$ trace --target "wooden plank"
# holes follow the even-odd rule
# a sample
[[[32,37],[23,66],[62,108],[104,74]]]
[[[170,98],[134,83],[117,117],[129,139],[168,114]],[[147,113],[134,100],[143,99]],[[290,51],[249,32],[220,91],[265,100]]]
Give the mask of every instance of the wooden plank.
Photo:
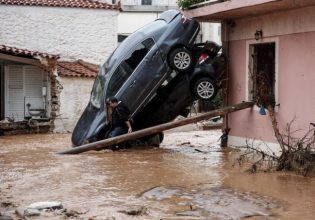
[[[37,59],[25,58],[17,56],[4,54],[0,53],[0,59],[2,59],[12,61],[19,62],[32,65],[38,66],[42,66],[41,62],[38,60]]]
[[[244,102],[231,106],[223,107],[223,108],[215,110],[196,116],[188,118],[159,125],[141,130],[126,134],[111,138],[87,144],[67,150],[57,153],[60,154],[76,154],[92,150],[99,150],[109,146],[118,144],[126,141],[135,139],[151,135],[156,134],[165,130],[168,130],[177,127],[193,123],[204,120],[209,119],[216,116],[220,116],[247,108],[251,108],[254,104],[253,102]]]

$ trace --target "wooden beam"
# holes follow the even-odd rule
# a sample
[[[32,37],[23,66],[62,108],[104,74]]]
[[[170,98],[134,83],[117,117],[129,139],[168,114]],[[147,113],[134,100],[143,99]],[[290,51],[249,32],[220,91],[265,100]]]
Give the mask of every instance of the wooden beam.
[[[10,55],[0,53],[0,59],[12,61],[19,62],[32,65],[41,66],[41,62],[39,60],[35,59],[24,58],[22,57]]]
[[[76,154],[92,150],[99,150],[109,146],[118,144],[126,141],[135,139],[151,135],[156,134],[165,130],[168,130],[177,127],[185,125],[212,118],[212,117],[225,115],[229,113],[252,107],[255,104],[252,102],[244,102],[232,106],[224,107],[220,109],[215,110],[196,116],[188,118],[159,125],[141,130],[126,134],[111,138],[87,144],[80,146],[67,150],[57,153],[60,154]]]

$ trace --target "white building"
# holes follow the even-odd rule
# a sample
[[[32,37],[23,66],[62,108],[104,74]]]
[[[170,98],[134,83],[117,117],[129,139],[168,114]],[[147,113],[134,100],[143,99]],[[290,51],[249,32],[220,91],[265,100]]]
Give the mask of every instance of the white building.
[[[117,47],[117,17],[121,6],[92,0],[88,1],[76,0],[1,0],[0,5],[0,120],[0,133],[7,133],[16,127],[32,129],[32,124],[41,125],[49,130],[53,129],[61,131],[67,130],[71,131],[74,125],[88,101],[94,78],[97,72],[97,66],[105,61],[108,56]],[[30,119],[34,119],[31,124]],[[89,63],[97,64],[96,66]]]
[[[118,42],[120,42],[124,39],[129,35],[141,27],[148,23],[157,19],[162,12],[168,10],[175,9],[179,10],[177,4],[177,0],[120,0],[123,11],[118,15]],[[221,44],[221,27],[220,23],[215,23],[201,22],[201,31],[198,40],[203,42],[207,41],[214,41]],[[116,2],[111,0],[107,0],[107,2]]]

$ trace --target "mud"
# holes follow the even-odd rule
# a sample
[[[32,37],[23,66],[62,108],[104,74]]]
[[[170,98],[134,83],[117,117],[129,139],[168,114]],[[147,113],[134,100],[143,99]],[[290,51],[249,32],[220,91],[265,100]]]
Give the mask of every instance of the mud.
[[[219,141],[220,131],[191,131],[181,132],[167,132],[161,148],[140,148],[115,152],[109,151],[88,152],[78,155],[57,155],[56,152],[64,150],[70,146],[70,135],[51,134],[47,135],[24,135],[0,137],[0,211],[2,215],[11,216],[18,220],[15,210],[24,208],[34,202],[47,201],[60,201],[68,211],[43,211],[39,217],[30,217],[30,219],[185,219],[314,219],[315,211],[315,178],[304,178],[294,174],[276,173],[269,173],[249,174],[233,165],[232,160],[235,156],[235,152],[227,150],[222,151],[218,145]]]

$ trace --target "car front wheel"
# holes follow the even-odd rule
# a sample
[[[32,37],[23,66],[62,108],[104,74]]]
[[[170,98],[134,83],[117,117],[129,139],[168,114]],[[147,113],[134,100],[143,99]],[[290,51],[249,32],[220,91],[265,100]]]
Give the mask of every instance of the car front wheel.
[[[192,61],[193,61],[191,52],[188,49],[184,48],[175,48],[170,54],[169,59],[169,63],[172,68],[177,71],[182,72],[187,71],[192,65]]]
[[[198,99],[210,101],[208,100],[212,100],[215,96],[217,92],[217,87],[213,80],[209,78],[205,77],[203,77],[196,81],[196,82],[194,85],[194,93]]]

